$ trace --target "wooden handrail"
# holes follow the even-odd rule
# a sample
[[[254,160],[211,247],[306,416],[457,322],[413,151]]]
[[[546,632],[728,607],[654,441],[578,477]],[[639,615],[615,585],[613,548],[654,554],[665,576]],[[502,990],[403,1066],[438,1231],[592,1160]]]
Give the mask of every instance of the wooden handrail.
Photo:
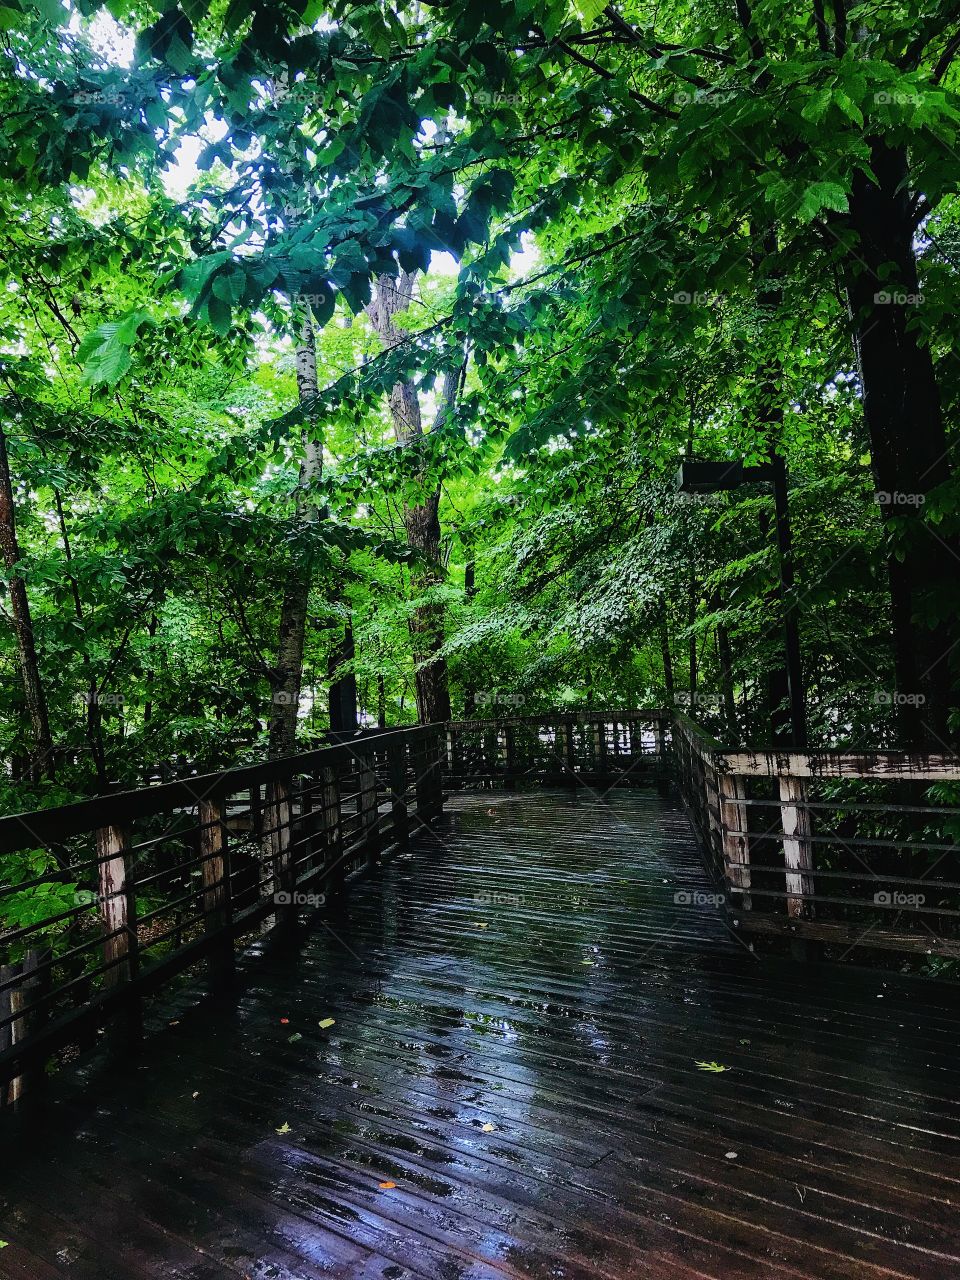
[[[210,961],[212,977],[221,983],[233,969],[235,940],[269,920],[280,931],[294,924],[303,905],[316,905],[343,886],[347,876],[372,870],[386,850],[427,829],[443,809],[441,754],[445,725],[428,725],[371,734],[295,755],[0,820],[0,853],[88,838],[67,864],[31,881],[31,886],[74,884],[85,888],[79,902],[32,924],[0,931],[0,1100],[20,1101],[40,1077],[45,1059],[61,1045],[81,1040],[109,1020],[124,1028],[125,1036],[138,1034],[140,999],[204,957]],[[172,814],[161,833],[149,823],[138,844],[135,823]],[[19,890],[13,884],[0,887],[4,897]]]
[[[411,743],[441,731],[442,725],[425,725],[365,734],[346,743],[330,745],[310,751],[133,790],[108,794],[54,808],[30,811],[0,818],[0,854],[45,844],[55,844],[105,825],[128,823],[137,819],[183,807],[192,807],[205,799],[261,786],[303,773],[310,773],[325,767],[334,767],[355,761],[360,744],[376,743],[378,747],[388,747],[391,741]]]

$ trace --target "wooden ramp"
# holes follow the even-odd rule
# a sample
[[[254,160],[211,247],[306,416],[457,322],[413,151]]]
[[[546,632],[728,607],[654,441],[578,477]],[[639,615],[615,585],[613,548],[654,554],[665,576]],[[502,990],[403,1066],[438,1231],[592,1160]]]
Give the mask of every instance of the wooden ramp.
[[[319,1277],[577,1280],[581,1277],[819,1278],[960,1277],[960,1015],[950,990],[883,976],[754,957],[729,931],[710,894],[686,820],[674,802],[654,792],[619,790],[602,799],[589,792],[486,793],[454,797],[440,830],[358,886],[292,947],[248,957],[239,995],[195,1008],[186,993],[153,1006],[158,1031],[123,1069],[88,1065],[56,1080],[48,1121],[5,1133],[0,1195],[0,1276],[10,1280],[163,1278],[167,1280],[315,1280]]]

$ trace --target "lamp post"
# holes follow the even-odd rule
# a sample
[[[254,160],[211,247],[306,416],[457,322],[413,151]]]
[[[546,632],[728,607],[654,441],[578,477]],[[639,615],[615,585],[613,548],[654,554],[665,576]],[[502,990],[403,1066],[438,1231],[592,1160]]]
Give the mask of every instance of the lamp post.
[[[745,466],[742,460],[727,462],[699,462],[686,460],[681,464],[675,480],[675,491],[693,494],[705,494],[736,489],[747,483],[771,483],[773,490],[779,566],[779,582],[777,593],[783,616],[786,670],[790,713],[792,746],[803,749],[807,744],[806,733],[805,705],[800,643],[794,594],[794,572],[788,504],[786,467],[782,457],[773,453],[768,462],[757,466]]]

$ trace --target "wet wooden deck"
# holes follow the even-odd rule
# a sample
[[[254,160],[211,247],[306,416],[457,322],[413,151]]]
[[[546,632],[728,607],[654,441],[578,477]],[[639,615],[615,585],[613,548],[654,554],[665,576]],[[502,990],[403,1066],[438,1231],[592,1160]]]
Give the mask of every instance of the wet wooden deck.
[[[290,953],[272,949],[244,963],[246,984],[233,999],[191,1010],[184,994],[152,1011],[161,1028],[139,1061],[107,1072],[94,1064],[57,1081],[47,1124],[5,1137],[0,1194],[0,1276],[14,1280],[151,1278],[293,1280],[333,1276],[475,1280],[496,1276],[551,1278],[930,1277],[960,1276],[960,1013],[949,990],[845,970],[808,968],[749,955],[712,907],[674,898],[709,891],[684,818],[672,802],[652,792],[618,791],[603,802],[583,792],[455,796],[439,838],[399,858],[354,892]]]

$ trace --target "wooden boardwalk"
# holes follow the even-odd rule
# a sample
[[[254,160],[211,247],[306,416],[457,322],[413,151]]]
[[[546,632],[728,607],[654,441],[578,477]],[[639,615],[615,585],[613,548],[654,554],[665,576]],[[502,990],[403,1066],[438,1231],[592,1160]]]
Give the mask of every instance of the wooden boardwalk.
[[[153,1004],[154,1033],[140,1059],[106,1072],[98,1063],[60,1075],[45,1124],[5,1132],[0,1185],[0,1276],[7,1280],[162,1278],[166,1280],[307,1280],[335,1276],[444,1280],[613,1278],[960,1277],[960,1010],[948,988],[752,956],[699,894],[710,894],[685,819],[673,802],[653,792],[619,790],[603,801],[586,792],[454,796],[437,839],[420,843],[353,891],[290,950],[268,949],[243,961],[244,983],[235,997],[195,1007],[188,991]]]

